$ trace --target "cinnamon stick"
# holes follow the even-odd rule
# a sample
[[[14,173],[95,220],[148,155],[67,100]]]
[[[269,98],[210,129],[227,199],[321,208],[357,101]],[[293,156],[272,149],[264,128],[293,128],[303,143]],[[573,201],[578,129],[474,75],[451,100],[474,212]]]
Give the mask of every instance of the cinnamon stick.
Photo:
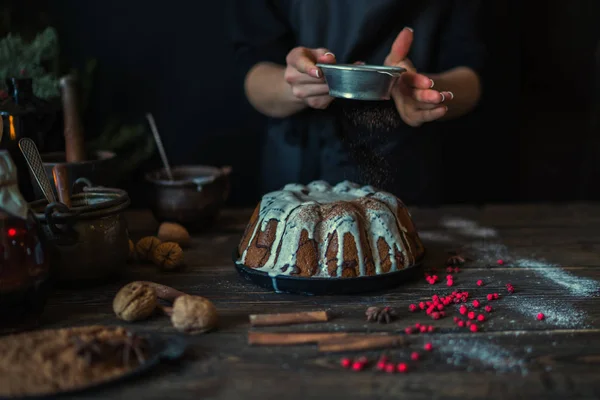
[[[251,345],[293,345],[315,343],[322,341],[328,341],[344,337],[350,335],[345,332],[328,333],[330,332],[316,333],[295,333],[263,332],[248,332],[248,344]]]
[[[286,313],[274,314],[255,314],[249,316],[250,322],[252,326],[271,326],[286,325],[307,323],[324,322],[328,321],[328,314],[324,311],[315,311],[311,312]]]
[[[380,335],[361,335],[355,335],[318,342],[318,352],[334,352],[357,351],[394,347],[399,346],[404,344],[404,338],[400,336]]]

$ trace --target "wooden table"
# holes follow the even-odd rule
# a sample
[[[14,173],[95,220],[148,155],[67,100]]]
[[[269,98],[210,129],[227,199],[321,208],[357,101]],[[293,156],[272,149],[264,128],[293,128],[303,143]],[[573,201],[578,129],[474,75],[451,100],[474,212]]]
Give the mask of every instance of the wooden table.
[[[252,210],[228,210],[223,213],[217,228],[193,238],[192,247],[186,253],[187,268],[181,272],[163,273],[150,266],[132,265],[121,282],[82,291],[60,291],[54,294],[47,307],[44,328],[91,324],[119,324],[111,309],[112,298],[121,285],[132,280],[152,280],[212,299],[220,312],[221,324],[219,331],[199,336],[189,336],[189,352],[180,362],[161,366],[140,378],[79,397],[115,399],[301,399],[334,398],[385,399],[551,398],[600,397],[600,300],[597,296],[600,277],[600,204],[546,205],[536,204],[517,206],[455,207],[413,210],[413,215],[428,250],[426,267],[443,267],[439,272],[441,283],[431,286],[422,279],[390,291],[357,296],[308,297],[270,293],[242,280],[233,268],[231,256]],[[335,317],[329,323],[286,328],[281,330],[314,330],[376,332],[403,332],[405,327],[421,322],[436,326],[434,333],[409,336],[409,346],[389,352],[395,362],[408,360],[412,351],[421,351],[425,342],[431,342],[435,349],[429,353],[422,352],[422,361],[409,363],[410,373],[387,374],[370,369],[360,372],[347,371],[339,366],[341,355],[319,354],[314,346],[274,347],[251,347],[247,345],[248,315],[252,313],[306,311],[328,308]],[[408,313],[409,304],[430,299],[433,294],[448,293],[453,289],[468,290],[472,298],[485,299],[486,293],[499,292],[502,298],[491,304],[494,309],[478,334],[456,326],[452,319],[459,314],[452,309],[446,318],[434,321],[423,312]],[[456,274],[454,289],[446,287],[445,252],[465,245],[474,259]],[[399,319],[388,325],[365,322],[365,309],[372,305],[391,305],[399,311]],[[149,213],[136,211],[128,215],[132,239],[155,232],[157,225]],[[168,335],[176,334],[166,317],[158,316],[147,321],[123,325]],[[516,292],[509,296],[504,285],[510,281]],[[363,353],[374,360],[380,352]],[[535,316],[541,312],[547,319],[539,322]],[[505,260],[505,265],[497,265],[498,258]],[[485,286],[475,285],[480,278]]]

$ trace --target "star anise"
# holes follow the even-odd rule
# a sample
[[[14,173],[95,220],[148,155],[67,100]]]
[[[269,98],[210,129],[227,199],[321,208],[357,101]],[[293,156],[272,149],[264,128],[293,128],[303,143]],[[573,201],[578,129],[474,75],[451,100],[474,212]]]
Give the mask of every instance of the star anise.
[[[145,363],[145,353],[147,349],[147,342],[142,338],[128,331],[126,338],[108,341],[107,344],[113,348],[117,356],[120,356],[123,365],[128,365],[132,354],[136,357],[139,364]]]
[[[112,339],[104,341],[100,341],[94,338],[88,341],[84,341],[78,337],[73,337],[76,354],[84,359],[87,365],[100,361],[106,361],[113,359],[124,365],[129,365],[132,354],[136,357],[139,364],[145,363],[145,353],[147,349],[147,342],[140,337],[132,333],[128,333],[125,338]]]
[[[446,263],[448,265],[460,265],[465,263],[469,258],[463,254],[457,251],[452,251],[448,253],[451,255],[447,258]]]
[[[394,309],[388,306],[384,307],[371,307],[367,308],[365,314],[367,318],[367,321],[374,321],[380,323],[390,323],[392,319],[394,319],[397,315]]]
[[[83,341],[80,337],[74,336],[76,337],[71,338],[75,345],[75,350],[76,354],[84,359],[86,365],[90,365],[95,362],[96,362],[105,358],[105,350],[102,345],[97,339],[93,339],[88,341]]]

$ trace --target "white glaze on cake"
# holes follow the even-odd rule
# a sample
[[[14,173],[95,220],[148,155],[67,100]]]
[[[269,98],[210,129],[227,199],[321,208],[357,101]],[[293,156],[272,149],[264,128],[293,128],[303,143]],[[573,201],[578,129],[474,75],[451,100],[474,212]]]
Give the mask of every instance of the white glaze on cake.
[[[377,242],[381,238],[388,244],[391,266],[389,273],[399,270],[395,256],[396,251],[402,254],[406,266],[413,265],[416,261],[415,256],[407,245],[411,240],[407,235],[407,230],[399,221],[397,213],[400,203],[396,197],[389,193],[378,191],[371,186],[360,186],[352,182],[344,181],[332,187],[325,181],[315,181],[307,185],[288,184],[282,190],[269,193],[262,197],[258,218],[260,222],[254,228],[249,243],[253,243],[256,235],[265,231],[270,220],[278,221],[275,236],[268,258],[262,267],[256,269],[266,272],[271,276],[290,275],[295,269],[298,246],[303,231],[308,232],[309,238],[323,244],[318,246],[318,259],[319,269],[314,277],[329,277],[326,255],[333,233],[337,232],[337,277],[342,276],[343,254],[343,238],[348,232],[354,238],[358,252],[359,276],[367,276],[364,251],[369,250],[372,254],[376,274],[383,273],[378,251],[370,251],[377,248]],[[331,217],[323,220],[320,218],[322,207],[339,202],[352,202],[360,204],[365,214],[352,211],[352,207],[346,207]],[[365,250],[359,245],[361,233],[359,229],[363,230],[362,235],[367,241],[370,248]],[[248,251],[247,246],[238,261],[243,265]]]

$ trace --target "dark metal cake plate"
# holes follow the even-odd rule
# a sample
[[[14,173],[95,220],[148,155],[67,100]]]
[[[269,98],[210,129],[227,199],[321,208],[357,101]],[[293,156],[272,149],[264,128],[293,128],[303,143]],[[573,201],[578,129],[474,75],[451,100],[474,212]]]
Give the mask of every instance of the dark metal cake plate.
[[[54,393],[31,395],[4,397],[0,396],[0,400],[31,399],[55,399],[62,396],[95,390],[102,390],[105,386],[114,384],[137,377],[149,371],[151,368],[156,367],[162,362],[175,360],[181,357],[186,350],[187,344],[183,338],[175,336],[165,337],[154,334],[135,332],[140,336],[147,340],[150,348],[149,355],[145,362],[123,374],[110,378],[106,380],[93,383],[89,385],[75,388]]]
[[[239,274],[246,280],[266,289],[279,293],[310,295],[347,295],[379,291],[396,287],[406,282],[413,280],[422,275],[423,257],[411,267],[398,271],[375,276],[368,276],[352,278],[319,278],[288,276],[284,275],[272,276],[265,272],[257,270],[241,264],[237,261],[239,257],[237,250],[233,251],[233,262]]]

